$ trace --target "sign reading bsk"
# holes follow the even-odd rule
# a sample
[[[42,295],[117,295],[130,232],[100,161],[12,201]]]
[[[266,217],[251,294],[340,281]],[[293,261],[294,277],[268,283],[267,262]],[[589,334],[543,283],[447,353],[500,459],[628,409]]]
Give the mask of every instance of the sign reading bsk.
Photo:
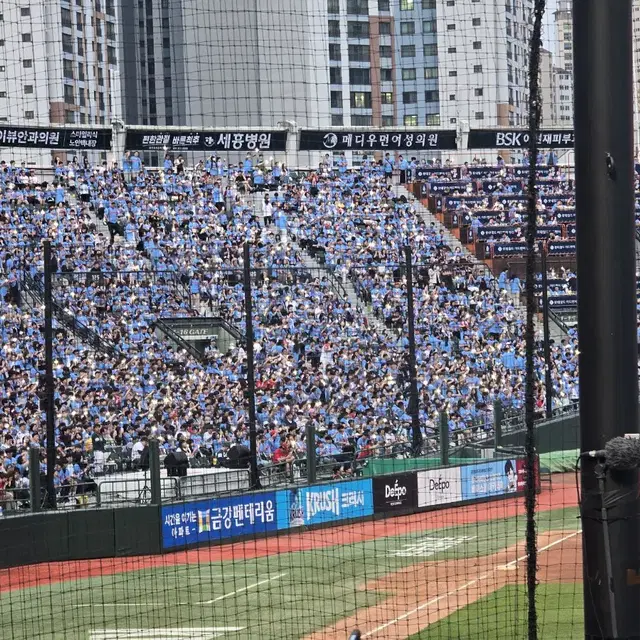
[[[527,131],[517,130],[470,130],[468,138],[468,148],[472,149],[507,148],[515,148],[513,149],[526,148],[529,144],[531,139],[530,135]],[[537,138],[537,142],[540,147],[547,148],[573,148],[574,144],[574,135],[573,131],[563,130],[546,130],[538,133]]]

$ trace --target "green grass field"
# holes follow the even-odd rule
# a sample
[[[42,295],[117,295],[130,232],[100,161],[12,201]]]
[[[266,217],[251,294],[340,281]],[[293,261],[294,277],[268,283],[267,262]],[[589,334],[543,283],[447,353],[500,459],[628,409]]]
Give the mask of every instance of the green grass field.
[[[411,640],[440,640],[454,638],[461,640],[481,640],[505,638],[512,640],[527,640],[527,594],[524,586],[507,586],[436,623],[420,633],[412,636]],[[575,640],[584,639],[584,621],[582,603],[582,584],[540,584],[537,589],[538,629],[538,637],[544,640],[550,639]]]
[[[212,562],[203,559],[199,564],[168,566],[90,578],[79,576],[76,580],[7,592],[0,595],[0,632],[3,640],[59,639],[64,640],[167,640],[248,637],[277,640],[299,638],[385,599],[385,595],[362,591],[365,582],[411,565],[429,560],[459,559],[494,553],[524,539],[524,518],[513,518],[429,531],[423,531],[352,544],[293,553],[282,553],[246,561]],[[480,601],[457,614],[463,633],[470,627],[474,615],[487,626],[487,632],[474,635],[433,635],[436,625],[430,628],[425,638],[498,638],[490,630],[502,628],[509,619],[510,638],[515,638],[517,618],[525,609],[517,592],[505,591],[488,605]],[[560,530],[570,531],[578,529],[577,510],[573,508],[539,513],[539,531]],[[450,629],[456,620],[452,616],[439,623],[437,628]],[[364,529],[377,526],[373,521],[356,525]],[[556,599],[549,598],[545,601],[558,611]],[[273,539],[275,553],[280,540]],[[567,631],[561,638],[575,637]]]

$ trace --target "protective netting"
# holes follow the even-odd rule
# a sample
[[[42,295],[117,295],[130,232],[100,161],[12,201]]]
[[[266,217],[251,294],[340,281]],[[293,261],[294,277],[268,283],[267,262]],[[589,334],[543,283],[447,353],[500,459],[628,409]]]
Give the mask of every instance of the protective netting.
[[[362,638],[578,638],[583,634],[581,535],[574,472],[579,440],[570,9],[561,2],[544,15],[544,2],[453,0],[343,0],[228,4],[187,0],[94,1],[2,3],[0,31],[6,58],[0,166],[0,478],[0,629],[4,638],[113,640],[234,638],[346,638],[357,628]],[[53,256],[45,265],[43,244]]]

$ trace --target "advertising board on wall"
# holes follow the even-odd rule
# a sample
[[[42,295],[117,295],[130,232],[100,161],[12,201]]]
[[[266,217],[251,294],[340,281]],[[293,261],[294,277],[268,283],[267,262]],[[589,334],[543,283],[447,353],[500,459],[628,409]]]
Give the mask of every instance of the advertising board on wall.
[[[401,474],[373,477],[373,491],[374,513],[383,513],[412,510],[417,507],[417,496],[418,492],[417,477],[416,473],[401,473]]]
[[[360,518],[372,515],[374,511],[373,502],[372,480],[361,480],[290,489],[278,491],[276,496],[277,516],[277,526],[278,530],[326,523],[355,518]]]
[[[506,460],[498,460],[461,467],[461,478],[462,500],[470,500],[518,492],[517,466],[515,458]]]
[[[418,496],[418,507],[421,508],[458,502],[462,501],[460,467],[454,467],[420,472],[417,474]]]
[[[162,508],[162,545],[164,549],[203,542],[213,541],[245,535],[257,535],[277,530],[276,505],[276,493],[270,493],[252,494],[196,502],[171,505]]]

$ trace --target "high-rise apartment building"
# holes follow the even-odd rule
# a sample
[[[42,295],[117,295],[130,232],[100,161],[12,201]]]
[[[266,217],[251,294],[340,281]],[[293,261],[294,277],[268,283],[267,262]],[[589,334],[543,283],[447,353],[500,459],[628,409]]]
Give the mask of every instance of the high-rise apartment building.
[[[573,121],[573,32],[572,3],[568,0],[559,0],[558,8],[554,13],[556,51],[554,77],[556,102],[555,107],[555,126],[571,128]]]
[[[333,125],[415,126],[454,127],[465,120],[470,127],[516,126],[525,124],[528,86],[526,53],[532,25],[532,0],[523,0],[486,2],[453,0],[328,0],[329,70],[331,85],[331,112]]]
[[[0,123],[27,126],[47,126],[51,124],[110,125],[111,119],[119,115],[121,97],[118,73],[118,48],[119,36],[115,0],[26,0],[0,4]],[[50,153],[34,150],[21,149],[20,158],[36,163],[50,163]]]
[[[327,126],[330,120],[327,15],[326,3],[318,0],[281,0],[271,3],[246,0],[165,0],[121,0],[124,107],[125,120],[127,124],[194,127],[272,127],[285,120],[295,121],[301,126],[314,127]]]

